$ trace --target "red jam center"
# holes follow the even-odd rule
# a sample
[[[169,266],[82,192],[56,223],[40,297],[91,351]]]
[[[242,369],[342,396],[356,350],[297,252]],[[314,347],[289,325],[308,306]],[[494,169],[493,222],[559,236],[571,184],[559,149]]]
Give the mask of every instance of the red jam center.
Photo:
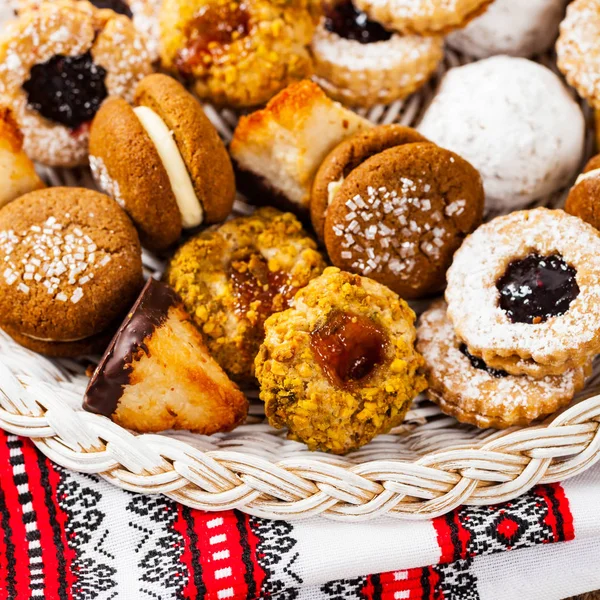
[[[211,62],[226,51],[226,47],[235,41],[248,35],[250,16],[244,2],[229,2],[216,5],[212,4],[204,7],[188,24],[186,34],[188,41],[186,47],[181,50],[176,61],[178,69],[184,74],[189,74],[196,66],[206,62]]]
[[[376,368],[384,362],[387,339],[383,331],[368,318],[343,312],[336,312],[331,315],[326,323],[311,333],[311,347],[321,368],[332,384],[342,387],[347,387],[353,383],[363,380],[370,376]]]
[[[367,44],[376,42],[387,41],[392,37],[392,33],[386,30],[383,26],[376,22],[369,20],[366,14],[355,7],[352,1],[347,0],[333,5],[325,6],[325,18],[324,25],[327,30],[345,39],[356,41],[362,44]]]

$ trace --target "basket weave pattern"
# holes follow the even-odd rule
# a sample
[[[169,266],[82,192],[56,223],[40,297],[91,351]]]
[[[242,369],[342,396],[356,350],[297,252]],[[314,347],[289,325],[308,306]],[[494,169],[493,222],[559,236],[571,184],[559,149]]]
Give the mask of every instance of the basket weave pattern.
[[[184,432],[134,435],[104,417],[82,411],[80,403],[88,380],[84,372],[90,361],[50,361],[22,348],[0,332],[0,429],[31,439],[42,453],[66,468],[100,475],[118,487],[140,493],[160,493],[191,507],[212,511],[236,508],[256,516],[289,520],[319,515],[338,520],[361,521],[382,515],[421,520],[445,514],[461,504],[493,504],[514,498],[539,483],[557,482],[581,473],[600,459],[600,368],[596,368],[587,389],[571,407],[540,425],[497,432],[460,425],[424,399],[416,400],[403,425],[344,458],[309,452],[303,444],[285,439],[285,432],[273,430],[264,420],[261,403],[252,403],[248,422],[231,433],[207,437]],[[364,115],[379,123],[415,124],[432,96],[440,74],[465,60],[449,52],[437,78],[419,94],[387,107],[376,107]],[[83,172],[49,171],[46,176],[53,185],[89,185],[89,175]],[[236,114],[204,107],[224,138],[230,139],[236,120]],[[143,255],[147,275],[160,275],[164,265],[153,256]],[[542,203],[548,206],[559,206],[564,194],[557,194]],[[590,127],[588,156],[593,148],[593,133]],[[238,201],[237,212],[248,212],[248,207]],[[550,58],[542,61],[552,67]],[[594,120],[585,107],[588,120]]]

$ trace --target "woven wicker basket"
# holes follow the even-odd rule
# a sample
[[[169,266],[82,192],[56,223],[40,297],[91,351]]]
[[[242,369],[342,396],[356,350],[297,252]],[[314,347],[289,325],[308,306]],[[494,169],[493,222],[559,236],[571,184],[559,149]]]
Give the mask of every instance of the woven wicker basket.
[[[184,432],[168,432],[158,435],[134,435],[104,417],[84,412],[80,405],[87,381],[85,370],[94,359],[49,361],[20,347],[0,333],[0,429],[31,438],[40,451],[60,465],[81,472],[98,474],[117,486],[138,493],[160,493],[189,506],[210,511],[235,508],[257,516],[290,520],[317,515],[339,520],[360,521],[386,514],[398,518],[421,519],[442,515],[461,504],[493,504],[514,498],[538,483],[561,481],[584,471],[600,458],[600,368],[596,368],[587,389],[569,408],[540,425],[503,431],[480,430],[460,424],[423,398],[416,400],[403,425],[344,458],[309,452],[303,444],[286,439],[285,432],[273,430],[265,421],[260,402],[252,402],[248,422],[231,433],[208,437]],[[406,101],[370,110],[366,116],[378,123],[416,124],[444,71],[467,60],[448,51],[444,64],[430,85]],[[53,185],[91,185],[89,174],[83,171],[48,171],[45,176]],[[207,113],[225,139],[230,140],[237,116],[229,111],[218,112],[206,105]],[[164,265],[154,257],[144,254],[146,274],[159,276]],[[593,115],[583,106],[589,122],[588,157],[594,148]],[[565,194],[557,194],[541,202],[548,206],[559,206]],[[235,209],[241,213],[252,210],[240,200]],[[553,60],[548,56],[541,61],[553,69]]]

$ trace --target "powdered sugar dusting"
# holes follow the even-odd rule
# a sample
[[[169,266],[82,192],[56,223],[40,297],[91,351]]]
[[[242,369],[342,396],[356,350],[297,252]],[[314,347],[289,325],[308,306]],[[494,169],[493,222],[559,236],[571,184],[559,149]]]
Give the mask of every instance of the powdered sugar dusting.
[[[109,175],[106,165],[102,158],[90,155],[89,158],[90,168],[95,181],[102,190],[111,197],[123,208],[125,208],[125,202],[122,196],[119,183]]]

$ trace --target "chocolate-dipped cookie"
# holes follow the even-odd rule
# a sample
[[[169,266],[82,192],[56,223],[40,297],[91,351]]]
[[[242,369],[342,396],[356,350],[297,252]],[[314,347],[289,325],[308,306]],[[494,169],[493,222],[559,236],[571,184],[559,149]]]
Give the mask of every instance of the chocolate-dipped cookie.
[[[121,99],[109,99],[100,110],[93,123],[90,139],[90,166],[98,184],[126,210],[138,228],[143,245],[154,250],[166,249],[178,240],[182,228],[193,228],[202,224],[223,221],[230,213],[235,195],[235,183],[232,166],[226,150],[215,129],[205,115],[199,103],[175,80],[165,75],[155,74],[143,79],[136,89],[133,107]]]
[[[104,334],[120,319],[142,287],[141,251],[137,234],[126,214],[107,196],[90,190],[74,188],[51,188],[30,193],[0,209],[0,326],[24,346],[51,356],[76,356],[83,352],[101,351],[108,340]]]
[[[228,431],[243,421],[247,413],[248,404],[244,395],[210,356],[199,332],[193,324],[178,295],[166,284],[150,279],[107,349],[88,386],[84,401],[84,409],[109,417],[121,426],[141,432],[161,431],[168,429],[184,429],[208,435],[221,431]]]

